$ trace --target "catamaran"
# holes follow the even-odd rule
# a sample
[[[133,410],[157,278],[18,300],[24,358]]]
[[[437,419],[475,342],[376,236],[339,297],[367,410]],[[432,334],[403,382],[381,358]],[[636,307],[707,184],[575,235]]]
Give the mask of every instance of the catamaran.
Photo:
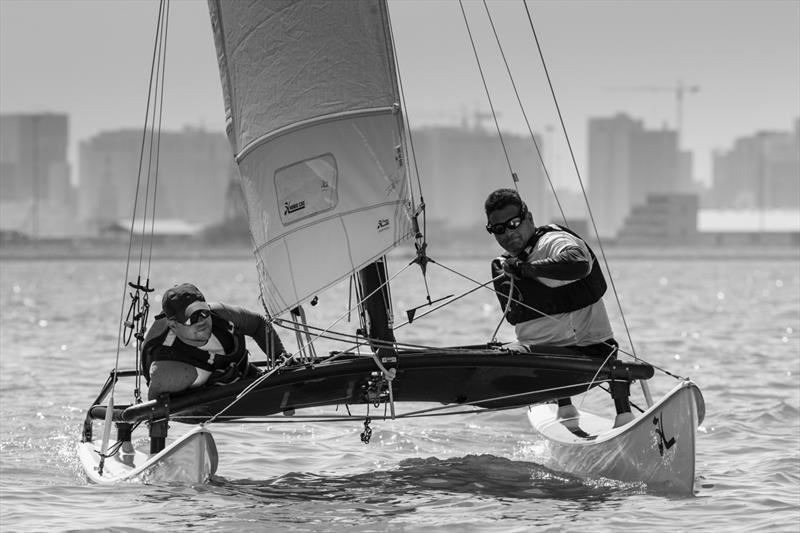
[[[248,2],[208,0],[223,90],[227,131],[245,197],[261,299],[267,317],[275,327],[294,332],[298,348],[287,360],[258,362],[264,373],[229,385],[203,387],[144,401],[141,394],[140,354],[147,324],[150,276],[126,284],[132,304],[128,315],[120,320],[120,340],[135,342],[137,360],[132,370],[120,370],[118,345],[117,362],[86,415],[78,451],[89,480],[101,484],[126,480],[203,482],[216,472],[219,457],[210,429],[214,424],[282,416],[313,408],[339,407],[335,414],[317,416],[321,420],[350,420],[363,426],[362,440],[368,443],[374,422],[447,412],[462,415],[490,409],[528,408],[528,419],[550,448],[550,459],[555,468],[577,474],[640,482],[669,491],[691,493],[695,479],[695,432],[704,415],[703,397],[694,382],[682,378],[667,396],[653,403],[645,386],[646,408],[625,425],[581,411],[577,417],[559,418],[553,401],[603,386],[617,400],[629,397],[631,383],[644,383],[655,375],[654,367],[638,358],[599,361],[560,347],[544,347],[529,354],[514,353],[492,337],[468,346],[441,346],[404,343],[395,336],[399,327],[420,320],[431,312],[446,313],[448,305],[468,293],[492,289],[492,279],[482,283],[460,275],[472,285],[461,294],[432,300],[429,291],[424,304],[407,312],[407,322],[395,326],[386,254],[409,239],[414,241],[415,256],[405,268],[419,268],[424,281],[428,267],[448,268],[430,257],[425,232],[425,202],[412,177],[418,174],[386,0],[350,2],[317,0]],[[321,327],[308,323],[304,309],[329,288],[350,277],[360,324],[355,333],[343,331],[338,321]],[[161,1],[154,50],[151,106],[162,89],[169,2]],[[176,440],[152,430],[163,421],[196,426]],[[136,380],[131,402],[116,402],[115,393],[121,378]],[[325,339],[339,347],[324,355],[316,348]],[[157,130],[156,103],[152,108],[150,136]],[[137,440],[132,436],[143,424],[151,433]],[[103,425],[100,437],[95,436],[95,425]]]

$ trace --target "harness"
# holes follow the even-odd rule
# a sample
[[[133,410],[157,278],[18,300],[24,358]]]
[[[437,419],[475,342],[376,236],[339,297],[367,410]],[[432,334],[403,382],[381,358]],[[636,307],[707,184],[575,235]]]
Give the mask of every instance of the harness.
[[[575,311],[595,303],[601,299],[607,288],[606,282],[594,253],[587,244],[592,261],[592,269],[586,277],[558,287],[550,287],[535,279],[525,278],[515,281],[515,291],[512,298],[526,305],[519,305],[514,302],[506,318],[511,325],[537,319],[550,315]],[[556,224],[537,227],[534,235],[526,246],[526,250],[532,249],[544,234],[555,231],[563,231],[581,239],[578,235],[569,229]],[[507,276],[494,280],[494,287],[501,306],[505,310],[508,301],[509,281]],[[501,259],[511,257],[508,253],[492,261],[492,277],[495,278],[503,272]],[[527,259],[527,254],[523,254],[522,260]]]
[[[224,350],[224,354],[214,354],[183,342],[167,327],[167,318],[161,318],[155,321],[148,332],[142,349],[141,366],[140,371],[149,385],[150,379],[149,369],[152,362],[166,360],[183,362],[204,370],[217,374],[224,373],[234,366],[239,377],[245,375],[248,369],[248,353],[244,336],[233,323],[219,316],[212,309],[211,313],[212,323],[212,333],[220,342]],[[213,374],[208,383],[216,381]]]

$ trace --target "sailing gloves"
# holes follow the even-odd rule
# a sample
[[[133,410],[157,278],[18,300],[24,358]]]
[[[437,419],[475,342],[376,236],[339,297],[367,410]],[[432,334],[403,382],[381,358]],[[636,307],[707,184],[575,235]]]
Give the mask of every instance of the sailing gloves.
[[[555,256],[530,262],[514,257],[507,258],[503,263],[503,270],[509,276],[518,279],[540,277],[559,280],[575,280],[585,278],[591,272],[591,257],[586,255],[580,247],[566,247]]]
[[[536,276],[533,266],[531,264],[516,257],[510,257],[505,260],[502,265],[504,273],[509,276],[517,279],[526,278],[532,278]]]

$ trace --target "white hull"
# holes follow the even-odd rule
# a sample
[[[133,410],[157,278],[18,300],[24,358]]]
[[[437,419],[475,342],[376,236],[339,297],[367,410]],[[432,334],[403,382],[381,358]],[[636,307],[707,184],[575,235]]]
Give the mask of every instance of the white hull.
[[[101,447],[100,441],[87,442],[78,444],[78,453],[85,472],[90,481],[100,484],[109,484],[126,481],[196,483],[203,483],[216,471],[218,460],[217,450],[212,434],[202,426],[197,426],[157,454],[151,457],[149,453],[138,449],[129,454],[118,452],[104,461],[102,476],[99,471],[100,457],[96,451]]]
[[[588,477],[604,477],[623,481],[644,482],[652,490],[680,493],[692,493],[695,479],[695,445],[696,429],[704,416],[704,403],[699,389],[690,381],[684,381],[634,420],[618,428],[612,428],[613,421],[582,411],[578,419],[556,420],[556,406],[552,404],[529,406],[528,417],[534,429],[545,437],[548,447],[546,466],[557,470]],[[576,427],[582,431],[574,431]]]

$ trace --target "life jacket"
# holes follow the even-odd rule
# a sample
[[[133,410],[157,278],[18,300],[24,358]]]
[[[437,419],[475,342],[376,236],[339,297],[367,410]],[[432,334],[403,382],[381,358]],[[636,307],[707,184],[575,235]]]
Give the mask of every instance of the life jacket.
[[[592,269],[586,277],[558,287],[550,287],[534,279],[525,278],[514,281],[515,292],[513,298],[525,305],[513,303],[506,318],[512,325],[550,315],[574,311],[581,309],[595,303],[601,299],[607,289],[607,285],[598,262],[593,251],[587,245],[592,261]],[[525,249],[532,249],[544,234],[554,231],[562,231],[579,238],[577,234],[566,228],[556,224],[552,224],[538,227]],[[507,276],[494,280],[494,287],[502,309],[506,310],[509,288],[509,280]],[[506,254],[492,261],[492,277],[494,278],[503,273],[502,258],[509,258],[510,254]]]
[[[183,362],[212,373],[207,384],[215,381],[215,374],[221,374],[229,370],[232,364],[236,367],[236,373],[240,376],[244,376],[248,369],[248,353],[244,336],[233,323],[217,315],[212,308],[211,312],[212,324],[212,334],[221,342],[225,354],[213,354],[194,346],[189,345],[181,341],[167,326],[167,318],[160,318],[155,321],[147,333],[142,350],[141,365],[140,369],[148,385],[150,381],[149,369],[152,362],[165,360]]]

